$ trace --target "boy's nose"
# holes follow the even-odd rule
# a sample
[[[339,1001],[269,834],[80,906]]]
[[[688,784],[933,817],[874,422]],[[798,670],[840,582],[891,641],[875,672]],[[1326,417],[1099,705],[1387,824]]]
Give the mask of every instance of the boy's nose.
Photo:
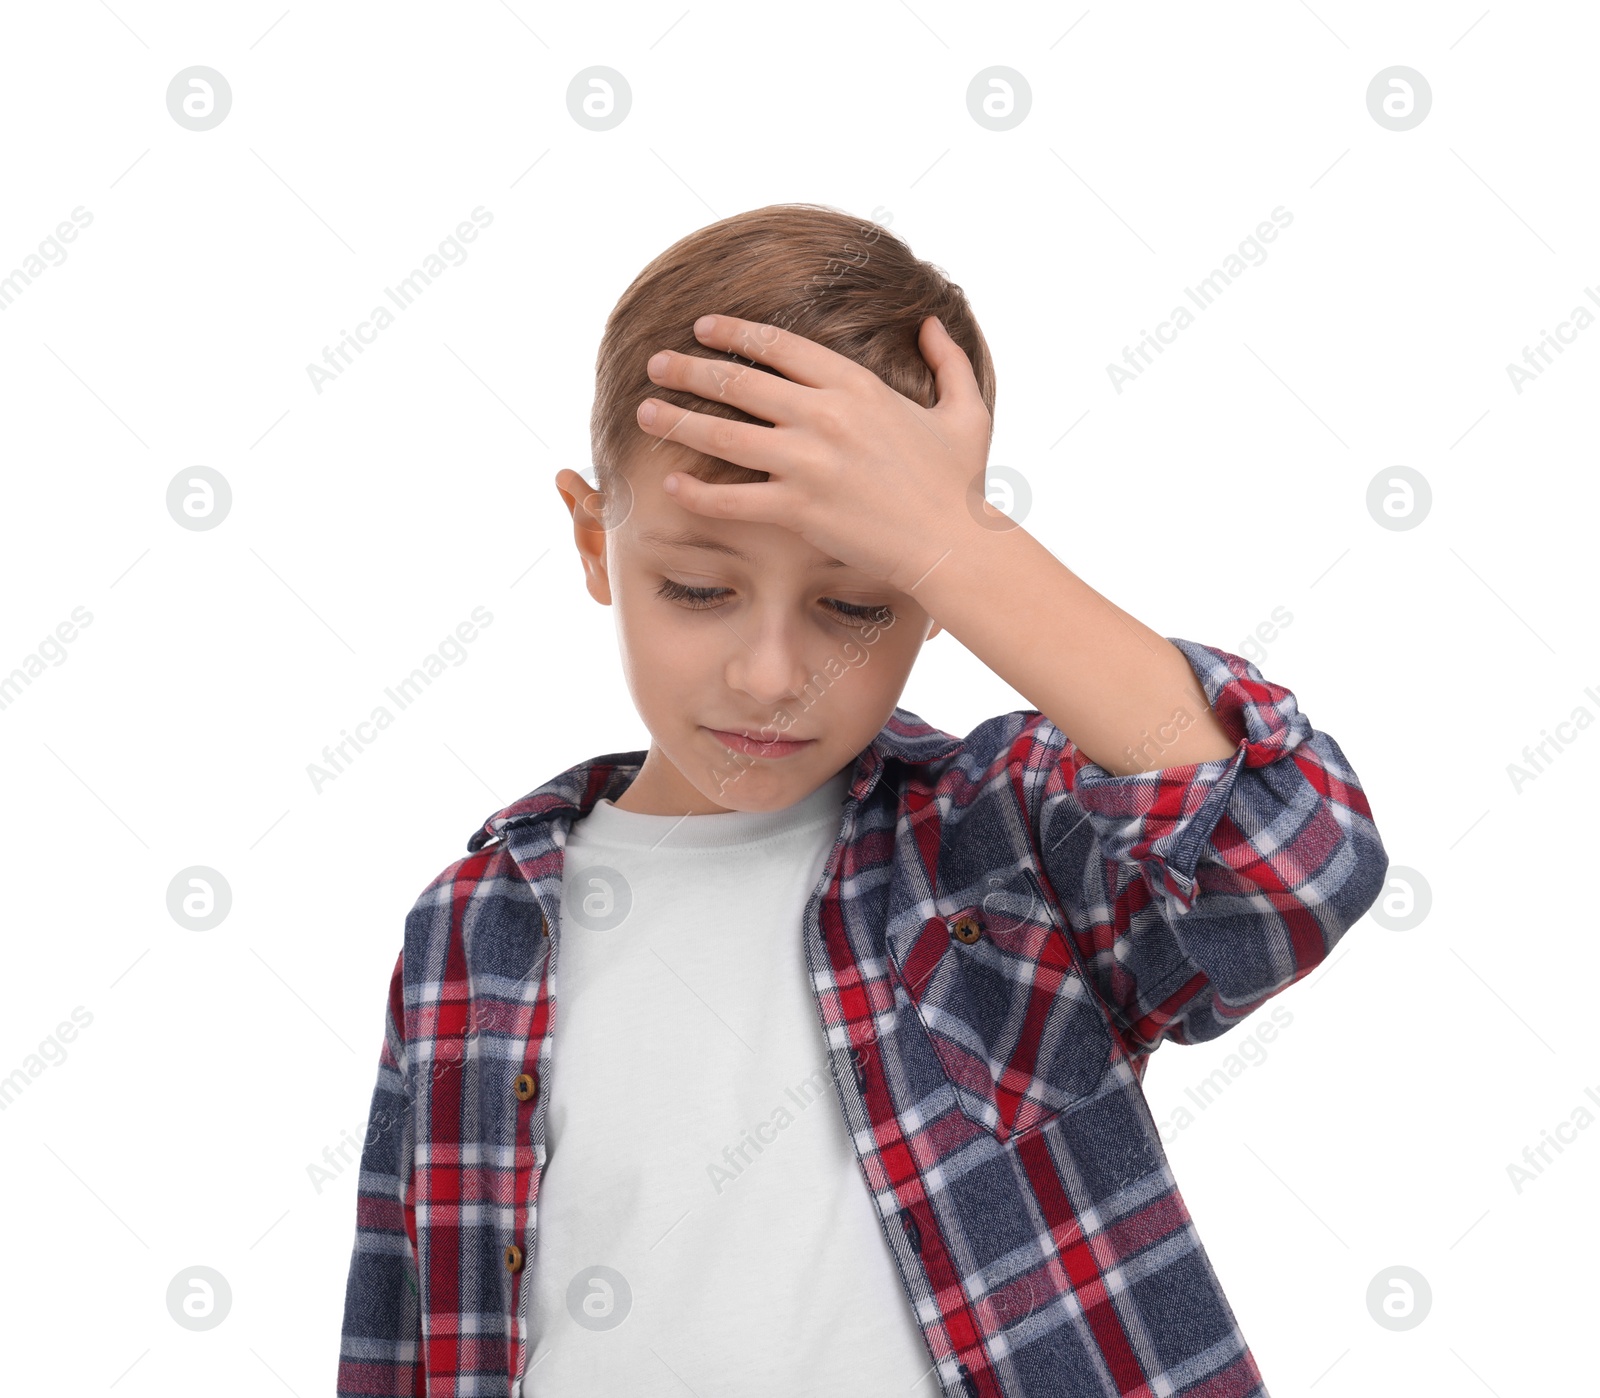
[[[740,645],[728,665],[729,683],[764,705],[781,705],[795,701],[809,684],[814,689],[826,682],[813,675],[810,661],[803,649],[792,637],[786,638],[767,631],[749,639],[748,647]]]

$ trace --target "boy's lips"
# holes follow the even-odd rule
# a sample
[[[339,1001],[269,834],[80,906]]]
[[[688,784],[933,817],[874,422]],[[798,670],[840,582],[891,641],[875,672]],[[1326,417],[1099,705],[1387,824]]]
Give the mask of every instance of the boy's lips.
[[[726,730],[707,726],[707,731],[725,746],[747,755],[766,757],[783,757],[799,752],[813,745],[817,739],[787,739],[781,738],[765,741],[747,735],[758,730]]]

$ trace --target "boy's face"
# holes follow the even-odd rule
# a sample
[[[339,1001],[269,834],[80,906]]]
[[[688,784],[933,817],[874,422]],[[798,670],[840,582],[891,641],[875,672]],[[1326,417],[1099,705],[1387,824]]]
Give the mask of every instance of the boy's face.
[[[692,466],[695,454],[666,442],[657,449],[642,449],[629,467],[620,507],[627,516],[606,531],[582,503],[593,493],[588,481],[571,469],[559,471],[556,484],[573,517],[575,539],[592,597],[613,607],[626,682],[652,740],[644,766],[616,805],[628,811],[671,815],[780,810],[810,795],[870,744],[895,706],[922,643],[940,628],[909,596],[836,562],[783,525],[712,519],[685,509],[660,487],[667,473]],[[718,733],[790,740],[765,755],[735,751]],[[693,534],[744,555],[672,541],[675,536]],[[710,597],[683,599],[682,588],[710,591]]]

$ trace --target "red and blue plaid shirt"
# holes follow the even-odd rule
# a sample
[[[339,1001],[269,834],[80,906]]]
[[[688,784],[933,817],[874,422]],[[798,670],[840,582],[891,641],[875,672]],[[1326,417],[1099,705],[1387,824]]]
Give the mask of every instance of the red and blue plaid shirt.
[[[1060,1398],[1064,1395],[1263,1398],[1264,1384],[1175,1184],[1139,1083],[1149,1056],[1164,1039],[1187,1044],[1219,1036],[1318,965],[1379,894],[1389,865],[1361,786],[1339,747],[1245,659],[1175,637],[1237,749],[1230,758],[1119,777],[1092,763],[1039,711],[1007,712],[958,739],[898,708],[855,764],[838,836],[802,917],[804,943],[840,1108],[944,1393],[951,1398]],[[536,1255],[540,1178],[548,1153],[543,1078],[555,1063],[563,848],[572,823],[631,783],[646,754],[635,750],[581,762],[491,817],[414,903],[390,986],[385,1037],[363,1153],[337,1385],[339,1395],[520,1395],[529,1346],[526,1277]]]

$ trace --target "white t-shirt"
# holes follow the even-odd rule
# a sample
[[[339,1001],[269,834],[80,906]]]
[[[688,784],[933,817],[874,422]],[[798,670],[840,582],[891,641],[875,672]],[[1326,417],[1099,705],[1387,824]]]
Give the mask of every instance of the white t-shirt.
[[[848,770],[784,811],[675,817],[625,812],[604,799],[572,827],[565,849],[552,1056],[540,1090],[547,1094],[548,1132],[528,1314],[532,1343],[522,1398],[732,1398],[933,1398],[939,1391],[932,1363],[851,1145],[832,1080],[802,943],[802,912],[838,835]]]

